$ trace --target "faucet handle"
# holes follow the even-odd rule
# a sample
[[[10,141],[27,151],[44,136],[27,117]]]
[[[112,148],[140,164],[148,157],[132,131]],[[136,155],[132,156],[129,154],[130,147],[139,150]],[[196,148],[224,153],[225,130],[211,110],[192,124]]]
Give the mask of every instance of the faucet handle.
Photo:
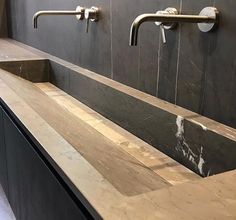
[[[165,28],[165,26],[163,22],[156,22],[154,23],[158,26],[160,26],[161,35],[163,43],[164,45],[166,43]],[[157,13],[155,14],[162,15],[168,15],[169,13],[165,10],[163,11],[157,11]]]
[[[89,19],[86,19],[86,30],[85,28],[86,31],[84,32],[88,33],[89,25]]]
[[[163,24],[161,24],[160,27],[161,34],[163,42],[164,45],[166,42],[165,29]]]
[[[94,21],[92,22],[98,21],[99,10],[98,8],[93,6],[94,7],[92,7],[89,9],[85,9],[85,16],[84,14],[86,21],[86,33],[88,33],[89,21]]]
[[[163,42],[165,44],[166,42],[165,29],[167,30],[172,29],[175,27],[176,23],[167,23],[159,22],[155,22],[156,25],[161,27],[160,28],[160,29]],[[178,13],[177,9],[173,8],[167,8],[167,9],[159,11],[157,11],[156,15],[177,15]]]

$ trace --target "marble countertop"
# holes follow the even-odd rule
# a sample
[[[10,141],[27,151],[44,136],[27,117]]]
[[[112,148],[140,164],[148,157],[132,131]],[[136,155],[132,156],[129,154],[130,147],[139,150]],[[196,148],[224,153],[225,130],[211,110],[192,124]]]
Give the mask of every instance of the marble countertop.
[[[42,150],[60,173],[76,195],[80,198],[86,207],[96,216],[96,211],[104,219],[182,219],[195,219],[199,220],[204,219],[236,219],[236,190],[234,182],[236,181],[236,171],[228,172],[203,179],[198,177],[183,167],[178,168],[185,173],[181,176],[176,175],[178,170],[172,170],[176,174],[171,176],[168,166],[162,173],[158,171],[154,174],[165,180],[165,186],[156,189],[151,187],[151,190],[137,190],[138,193],[130,194],[117,189],[109,179],[104,177],[96,166],[66,140],[49,120],[36,111],[35,107],[27,102],[28,97],[35,101],[40,95],[47,102],[53,103],[50,99],[50,94],[61,91],[55,90],[49,85],[32,85],[8,74],[4,71],[0,69],[0,97],[8,106],[21,122],[42,146]],[[9,39],[0,39],[0,61],[26,59],[61,59],[56,58],[30,47]],[[118,127],[113,126],[108,120],[100,126],[96,127],[96,132],[101,132],[105,125],[109,128],[114,128],[112,132],[116,131],[116,135],[120,135],[127,140],[132,140],[137,145],[142,145],[147,152],[152,152],[158,156],[163,157],[161,153],[155,151],[148,145],[129,134]],[[135,154],[136,160],[147,167],[150,162],[141,155],[139,151],[128,151],[122,148],[123,155]],[[89,117],[95,114],[88,114],[86,107],[80,105],[73,100],[73,102],[78,111],[83,109],[85,117]],[[55,100],[58,104],[63,104],[71,98],[63,96],[61,99]],[[146,170],[139,176],[134,174],[134,178],[140,178],[142,181],[142,175],[146,175]],[[106,119],[96,118],[88,121],[91,123],[97,120],[104,121]],[[108,143],[117,142],[118,139],[111,140],[107,134]],[[17,85],[22,92],[17,93],[17,89],[11,85]],[[68,66],[74,66],[72,64],[65,62],[63,63]],[[78,123],[85,123],[81,117]],[[29,89],[32,93],[30,97],[28,95]],[[133,164],[130,169],[135,171]],[[98,134],[97,140],[102,139]],[[21,88],[25,88],[24,92]]]

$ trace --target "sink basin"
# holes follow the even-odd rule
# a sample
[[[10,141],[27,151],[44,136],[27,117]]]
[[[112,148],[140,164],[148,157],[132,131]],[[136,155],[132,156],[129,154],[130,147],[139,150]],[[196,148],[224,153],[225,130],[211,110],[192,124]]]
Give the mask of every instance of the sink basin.
[[[236,130],[187,110],[176,106],[116,82],[76,66],[63,65],[58,61],[43,59],[38,60],[4,61],[0,63],[1,68],[16,75],[34,83],[49,82],[88,106],[94,110],[132,133],[172,158],[199,175],[205,177],[232,170],[236,168]]]

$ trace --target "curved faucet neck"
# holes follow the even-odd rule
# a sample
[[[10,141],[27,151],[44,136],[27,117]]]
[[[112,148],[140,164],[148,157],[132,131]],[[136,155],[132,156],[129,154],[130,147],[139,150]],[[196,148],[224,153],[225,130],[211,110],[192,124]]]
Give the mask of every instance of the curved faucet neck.
[[[46,11],[39,11],[34,14],[33,19],[33,25],[36,30],[38,26],[38,19],[40,16],[51,15],[83,15],[84,13],[84,11],[54,11],[48,10]]]

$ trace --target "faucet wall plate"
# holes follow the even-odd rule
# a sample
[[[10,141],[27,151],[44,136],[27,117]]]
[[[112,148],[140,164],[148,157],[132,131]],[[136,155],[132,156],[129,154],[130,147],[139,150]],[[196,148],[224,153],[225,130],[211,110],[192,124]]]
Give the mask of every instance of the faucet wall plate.
[[[199,16],[205,16],[210,17],[216,20],[217,21],[218,21],[219,13],[219,11],[214,7],[206,7],[200,12]],[[215,23],[198,23],[198,28],[199,26],[200,31],[204,32],[208,32],[212,30],[216,27],[218,23],[217,22]]]
[[[157,14],[164,15],[177,15],[179,14],[177,9],[172,7],[169,7],[167,8],[163,11],[157,11],[156,14],[159,15]],[[164,29],[169,30],[169,29],[173,29],[177,24],[178,23],[168,23],[156,22],[154,23],[158,26],[163,25]]]
[[[84,18],[84,16],[85,8],[80,6],[77,6],[76,11],[77,12],[81,12],[81,14],[77,15],[76,16],[77,20],[83,20]]]

